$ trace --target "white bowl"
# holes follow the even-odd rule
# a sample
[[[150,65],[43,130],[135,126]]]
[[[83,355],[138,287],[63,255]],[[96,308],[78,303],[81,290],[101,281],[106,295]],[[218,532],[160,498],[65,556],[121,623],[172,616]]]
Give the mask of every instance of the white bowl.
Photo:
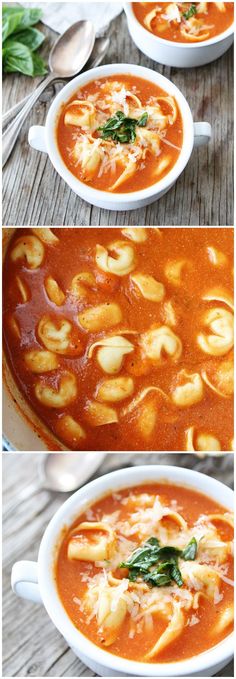
[[[178,88],[169,80],[159,73],[147,68],[130,64],[114,64],[97,67],[76,77],[61,90],[53,101],[48,113],[45,126],[34,126],[30,128],[28,137],[29,143],[35,149],[48,153],[52,164],[59,174],[75,193],[92,205],[111,210],[128,210],[143,207],[157,200],[171,188],[188,163],[194,146],[206,144],[211,139],[211,126],[207,123],[200,122],[193,124],[193,118],[188,103]],[[82,182],[74,176],[66,166],[62,158],[57,145],[56,136],[57,123],[61,108],[80,87],[84,86],[92,80],[117,74],[129,74],[129,73],[155,83],[169,94],[175,97],[181,113],[183,122],[183,145],[179,156],[174,166],[166,176],[156,183],[148,188],[132,192],[120,193],[111,193],[107,191],[98,190]]]
[[[153,60],[164,65],[180,68],[187,68],[201,66],[211,62],[223,55],[233,43],[234,35],[234,22],[228,29],[222,33],[201,43],[179,43],[161,38],[151,33],[150,31],[140,24],[135,15],[133,10],[132,3],[124,3],[124,8],[127,19],[129,32],[136,46],[146,55]]]
[[[54,567],[56,555],[60,544],[62,530],[66,525],[70,526],[75,519],[92,503],[96,502],[103,495],[112,491],[149,482],[167,481],[182,486],[188,486],[223,504],[229,510],[233,510],[233,491],[215,479],[192,470],[177,467],[152,465],[119,470],[101,477],[85,486],[70,497],[56,513],[48,525],[41,542],[38,558],[38,563],[27,561],[21,561],[14,564],[12,571],[12,588],[17,595],[30,600],[43,603],[52,621],[74,652],[86,665],[100,676],[172,677],[177,676],[212,676],[230,661],[233,655],[233,635],[230,635],[211,649],[189,659],[171,663],[144,663],[125,659],[99,648],[79,631],[73,624],[67,614],[61,602],[57,591],[54,574]]]

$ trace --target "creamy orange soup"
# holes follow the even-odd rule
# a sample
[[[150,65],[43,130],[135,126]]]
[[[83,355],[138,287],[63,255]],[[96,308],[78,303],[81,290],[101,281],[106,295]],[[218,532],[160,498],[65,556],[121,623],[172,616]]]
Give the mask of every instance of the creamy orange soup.
[[[150,2],[134,2],[132,4],[135,16],[142,25],[153,34],[160,37],[174,42],[195,43],[208,40],[224,32],[233,23],[234,13],[234,2],[205,2],[183,3],[179,2],[175,3],[160,2],[156,3]]]
[[[183,128],[181,116],[176,100],[156,85],[139,77],[122,74],[92,81],[76,92],[62,108],[57,129],[57,141],[59,150],[65,164],[75,177],[94,188],[117,193],[134,191],[146,188],[163,178],[171,169],[176,162],[181,150],[183,138]]]
[[[74,450],[153,450],[232,451],[233,423],[233,234],[232,229],[188,228],[127,228],[16,229],[7,251],[3,275],[3,329],[7,360],[20,389],[34,410],[61,442]]]
[[[77,629],[99,647],[121,657],[144,662],[175,662],[197,655],[215,645],[231,632],[233,627],[233,516],[219,504],[194,490],[165,483],[147,484],[110,494],[94,504],[84,513],[80,515],[63,537],[56,564],[55,573],[59,595],[70,618]]]

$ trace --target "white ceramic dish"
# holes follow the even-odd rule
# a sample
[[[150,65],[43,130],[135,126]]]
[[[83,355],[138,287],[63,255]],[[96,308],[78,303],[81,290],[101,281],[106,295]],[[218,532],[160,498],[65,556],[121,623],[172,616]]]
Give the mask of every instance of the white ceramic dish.
[[[54,515],[45,532],[39,549],[38,562],[22,561],[15,563],[12,570],[12,588],[17,595],[33,601],[43,603],[52,621],[74,652],[86,665],[100,676],[130,676],[155,677],[212,676],[231,660],[233,653],[233,635],[229,635],[219,644],[205,652],[186,660],[173,663],[142,663],[121,658],[101,649],[94,644],[79,631],[75,627],[68,616],[58,596],[54,575],[54,564],[60,540],[61,529],[70,525],[76,518],[81,513],[92,503],[108,492],[148,482],[161,481],[166,481],[179,485],[185,485],[203,493],[223,504],[229,510],[233,510],[233,491],[213,478],[191,470],[177,467],[152,465],[119,470],[101,477],[85,486],[70,497]]]
[[[124,8],[127,19],[129,32],[136,46],[146,55],[158,63],[169,66],[179,68],[187,68],[201,66],[211,62],[220,57],[226,52],[233,43],[234,35],[234,24],[221,34],[203,42],[199,43],[175,43],[154,35],[140,24],[135,15],[132,7],[132,3],[124,3]]]
[[[160,74],[147,68],[130,64],[113,64],[98,67],[80,75],[67,84],[59,93],[53,101],[48,113],[45,126],[34,126],[30,128],[28,137],[30,145],[37,150],[48,153],[54,168],[75,193],[92,205],[111,210],[128,210],[143,207],[157,200],[172,187],[188,163],[194,146],[198,146],[208,143],[211,137],[211,126],[207,123],[202,122],[194,123],[188,103],[178,88],[169,80]],[[176,98],[183,120],[183,145],[179,156],[174,166],[166,176],[152,186],[138,191],[123,193],[112,193],[95,189],[77,179],[66,166],[59,152],[56,139],[56,129],[61,107],[79,88],[92,80],[121,73],[126,74],[130,73],[152,82],[159,86],[165,91]]]

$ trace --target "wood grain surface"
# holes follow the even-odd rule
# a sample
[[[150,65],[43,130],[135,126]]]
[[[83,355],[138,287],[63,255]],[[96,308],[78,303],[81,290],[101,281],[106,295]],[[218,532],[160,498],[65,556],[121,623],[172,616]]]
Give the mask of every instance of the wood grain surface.
[[[3,453],[3,676],[66,677],[79,676],[96,676],[74,654],[51,622],[42,606],[18,598],[12,593],[10,583],[12,565],[19,559],[37,560],[38,549],[44,530],[55,512],[68,496],[68,494],[54,493],[44,489],[41,484],[39,471],[45,459],[45,454]],[[217,478],[232,488],[233,480],[233,456],[229,454],[215,458],[208,455],[203,460],[189,454],[107,454],[96,476],[104,474],[117,468],[143,464],[172,464],[191,468]],[[215,676],[233,677],[233,663],[231,663]],[[77,453],[78,465],[82,453]]]
[[[185,95],[191,107],[195,121],[205,120],[211,123],[213,128],[213,138],[208,146],[194,151],[186,169],[172,189],[160,200],[145,208],[133,211],[119,212],[102,210],[92,206],[75,195],[54,170],[46,154],[42,154],[30,148],[27,141],[28,128],[34,124],[43,124],[54,93],[52,86],[36,105],[25,123],[15,148],[4,170],[3,181],[3,221],[5,225],[135,225],[232,225],[233,221],[233,49],[229,50],[222,58],[204,67],[196,69],[179,69],[163,67],[144,56],[136,47],[129,36],[124,13],[113,22],[110,29],[111,37],[110,47],[104,63],[124,62],[143,65],[158,70],[173,81]],[[32,80],[21,75],[11,75],[4,76],[3,89],[3,105],[4,111],[34,89],[40,79]],[[46,57],[57,34],[43,27],[47,37],[43,51]]]

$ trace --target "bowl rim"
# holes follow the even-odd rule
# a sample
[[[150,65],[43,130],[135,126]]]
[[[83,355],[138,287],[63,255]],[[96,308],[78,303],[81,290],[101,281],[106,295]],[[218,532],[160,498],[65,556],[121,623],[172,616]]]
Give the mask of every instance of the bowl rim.
[[[128,201],[132,206],[133,202],[155,196],[167,190],[173,185],[185,168],[192,153],[194,141],[194,128],[192,112],[188,103],[182,92],[172,81],[153,69],[128,63],[105,64],[78,75],[63,87],[53,100],[47,115],[45,128],[46,132],[46,140],[49,157],[56,170],[69,185],[74,192],[83,195],[86,201],[103,200],[108,205],[115,202],[120,205]],[[63,161],[57,143],[56,132],[59,113],[61,106],[73,92],[79,86],[83,86],[92,80],[116,74],[124,73],[141,77],[158,85],[168,93],[176,97],[183,123],[183,141],[180,153],[173,167],[162,179],[148,187],[136,191],[115,193],[94,188],[76,178]]]
[[[133,2],[124,2],[123,5],[124,10],[128,19],[130,18],[134,21],[135,25],[141,27],[145,33],[145,35],[151,35],[158,42],[162,45],[169,46],[177,48],[179,47],[182,49],[200,49],[206,46],[210,46],[218,43],[222,41],[230,36],[234,33],[234,18],[232,23],[225,31],[220,34],[201,42],[195,43],[191,43],[177,42],[165,39],[155,35],[140,23],[136,17],[133,8]]]
[[[233,491],[227,486],[214,478],[191,469],[166,464],[162,465],[144,465],[128,468],[120,469],[104,475],[85,485],[69,497],[55,513],[45,531],[39,549],[38,563],[39,585],[43,601],[50,618],[72,648],[78,653],[110,670],[122,672],[126,675],[153,677],[160,676],[183,676],[206,670],[230,659],[233,654],[233,634],[228,635],[220,643],[196,656],[172,663],[145,663],[123,658],[101,649],[86,637],[74,626],[62,604],[57,589],[54,569],[56,560],[56,555],[60,542],[62,529],[72,523],[74,518],[84,511],[90,505],[114,489],[130,487],[144,483],[163,482],[170,482],[176,485],[184,485],[217,500],[222,496],[226,508],[230,509],[233,504]]]

